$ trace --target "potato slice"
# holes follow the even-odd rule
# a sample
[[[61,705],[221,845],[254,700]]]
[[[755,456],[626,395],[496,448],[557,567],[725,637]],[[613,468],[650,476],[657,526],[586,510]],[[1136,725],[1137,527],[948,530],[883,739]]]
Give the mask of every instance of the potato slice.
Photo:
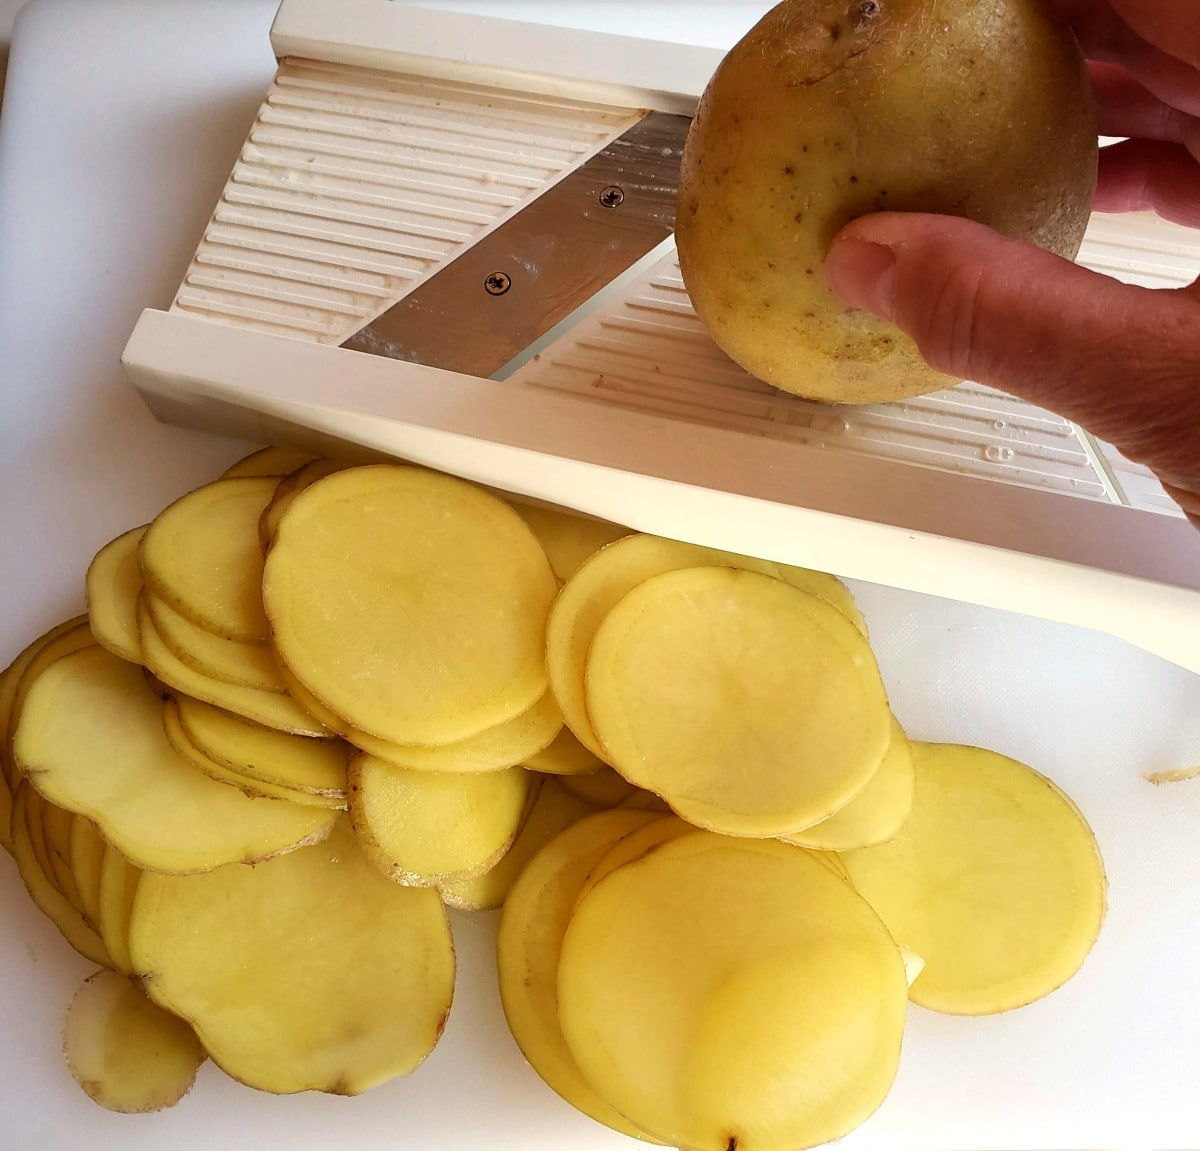
[[[72,824],[76,817],[71,813],[51,803],[43,801],[39,804],[41,825],[49,867],[48,876],[57,888],[87,922],[88,917],[79,888],[70,865],[70,838]]]
[[[84,917],[92,927],[98,931],[100,916],[100,896],[101,874],[107,846],[95,825],[89,819],[76,815],[73,820],[70,835],[69,852],[70,864],[80,895]]]
[[[624,836],[617,842],[593,865],[578,892],[577,899],[581,899],[599,882],[616,870],[647,855],[665,844],[690,834],[698,829],[672,814],[653,819],[638,829]]]
[[[915,780],[912,752],[907,736],[893,717],[891,742],[878,770],[863,790],[846,805],[824,820],[805,830],[780,837],[786,841],[803,846],[832,851],[848,850],[886,842],[899,831],[912,809]]]
[[[281,679],[271,649],[267,646],[245,643],[220,637],[193,623],[156,596],[148,593],[142,597],[157,636],[178,660],[205,677],[244,687],[282,694],[287,690]]]
[[[194,745],[212,760],[239,774],[295,791],[308,792],[342,803],[348,797],[347,766],[350,748],[340,740],[318,740],[287,734],[240,718],[222,709],[182,695],[175,700],[180,722]]]
[[[274,493],[276,482],[272,477],[244,477],[216,481],[181,497],[156,517],[140,542],[139,557],[144,583],[152,593],[199,626],[228,639],[265,645],[271,634],[263,610],[261,594],[263,560],[257,537],[258,518]]]
[[[908,990],[900,951],[868,903],[805,851],[774,841],[740,841],[706,832],[691,832],[614,870],[577,901],[562,941],[558,974],[558,1014],[567,1046],[586,1081],[635,1125],[668,1142],[700,1151],[727,1151],[731,1148],[794,1151],[844,1136],[875,1111],[891,1086],[899,1059]]]
[[[134,902],[143,872],[129,861],[114,847],[107,845],[101,869],[100,880],[97,929],[117,971],[127,975],[134,973],[129,952],[129,927]]]
[[[184,1021],[152,1003],[128,977],[112,971],[99,971],[82,984],[67,1013],[63,1034],[63,1048],[69,1070],[83,1091],[103,1108],[120,1113],[145,1113],[173,1106],[187,1094],[206,1055],[192,1029]]]
[[[147,683],[141,670],[94,646],[63,657],[44,670],[29,689],[14,741],[15,756],[43,796],[60,806],[94,820],[107,840],[143,869],[182,873],[210,869],[232,861],[258,861],[325,837],[333,823],[334,813],[272,799],[252,799],[195,771],[172,750],[163,731],[163,702]]]
[[[7,781],[0,775],[0,845],[11,854],[12,848],[11,830],[12,810],[12,796]]]
[[[564,775],[561,782],[565,788],[584,799],[598,809],[613,808],[635,793],[637,789],[609,766],[603,764],[598,770],[587,774]]]
[[[285,477],[313,459],[311,454],[292,449],[270,446],[256,451],[234,463],[221,474],[221,479],[265,476],[279,478]]]
[[[141,663],[141,651],[137,623],[137,600],[142,588],[142,578],[138,558],[138,548],[148,525],[142,525],[124,533],[108,543],[95,555],[86,573],[86,595],[90,627],[94,640],[113,654],[135,663]]]
[[[501,1002],[511,1032],[527,1061],[552,1090],[589,1117],[628,1136],[654,1142],[602,1099],[580,1075],[558,1025],[557,982],[559,952],[575,901],[592,868],[621,838],[655,820],[652,813],[629,811],[607,811],[588,816],[551,840],[529,861],[508,895],[500,920],[497,941],[497,961]]]
[[[595,772],[606,766],[595,754],[583,745],[568,727],[563,726],[551,744],[539,752],[526,758],[524,764],[527,768],[547,774],[567,776]]]
[[[500,500],[463,481],[415,468],[382,465],[341,471],[314,484],[298,495],[282,518],[264,570],[263,596],[280,660],[328,708],[358,730],[400,744],[439,745],[463,740],[515,717],[536,703],[547,689],[544,655],[545,622],[557,585],[543,551],[520,517]]]
[[[317,721],[291,696],[233,684],[207,676],[179,660],[160,637],[144,601],[139,608],[139,629],[145,667],[160,681],[175,691],[220,708],[267,727],[284,732],[316,738],[332,738],[334,733]]]
[[[368,755],[359,755],[350,762],[350,816],[366,856],[390,878],[411,886],[434,886],[451,879],[481,875],[496,865],[515,840],[534,782],[532,774],[517,766],[500,772],[456,774],[409,770]]]
[[[97,933],[57,889],[37,861],[32,845],[28,804],[29,797],[36,794],[28,780],[21,780],[13,795],[12,832],[12,853],[20,875],[33,902],[54,924],[69,944],[86,959],[103,966],[111,966],[113,961]]]
[[[910,995],[913,1002],[940,1012],[969,1015],[990,1014],[1021,1006],[1048,994],[1076,974],[1096,940],[1105,914],[1106,881],[1097,843],[1082,814],[1055,784],[1025,765],[997,753],[973,747],[913,743],[916,789],[912,814],[892,842],[841,854],[855,887],[875,907],[899,943],[920,954],[926,964]]]
[[[479,876],[448,879],[439,884],[438,890],[447,905],[462,910],[492,910],[502,906],[510,889],[527,863],[541,848],[558,834],[596,810],[591,804],[564,789],[559,779],[547,776],[536,790],[511,847],[493,868]]]
[[[610,522],[574,514],[561,509],[514,500],[513,505],[522,518],[527,523],[542,546],[559,581],[564,582],[572,576],[584,562],[606,545],[633,533],[629,529]]]
[[[891,736],[891,717],[883,684],[868,643],[848,619],[829,604],[767,575],[721,567],[677,570],[651,578],[626,595],[597,628],[586,666],[589,717],[609,760],[628,781],[661,795],[687,821],[730,834],[756,836],[783,835],[821,820],[861,792],[880,765]]]
[[[259,544],[265,556],[273,542],[279,521],[291,503],[299,493],[316,481],[341,469],[341,465],[327,459],[318,459],[309,461],[293,472],[280,480],[270,501],[260,516],[258,527]]]
[[[230,866],[196,876],[143,875],[129,928],[133,963],[151,999],[190,1022],[213,1060],[235,1079],[259,1089],[283,1094],[313,1089],[351,1096],[415,1069],[435,1045],[449,1012],[454,984],[454,954],[446,913],[434,889],[402,887],[385,878],[364,856],[344,815],[326,842],[296,851],[253,868]]]
[[[623,809],[638,810],[656,812],[662,814],[673,814],[672,809],[660,796],[640,788],[635,788],[632,794],[621,801],[617,806]]]

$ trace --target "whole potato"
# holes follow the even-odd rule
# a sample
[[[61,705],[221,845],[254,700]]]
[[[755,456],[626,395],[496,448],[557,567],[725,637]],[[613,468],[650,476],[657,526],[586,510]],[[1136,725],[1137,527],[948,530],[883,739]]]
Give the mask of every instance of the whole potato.
[[[1071,258],[1078,252],[1095,188],[1097,157],[1096,111],[1083,57],[1073,35],[1040,0],[783,0],[728,53],[701,100],[683,156],[676,237],[683,275],[694,306],[718,345],[753,375],[791,393],[843,403],[877,402],[934,390],[955,382],[925,366],[913,342],[892,325],[843,305],[827,287],[822,263],[834,235],[851,219],[878,210],[937,212],[968,217]]]

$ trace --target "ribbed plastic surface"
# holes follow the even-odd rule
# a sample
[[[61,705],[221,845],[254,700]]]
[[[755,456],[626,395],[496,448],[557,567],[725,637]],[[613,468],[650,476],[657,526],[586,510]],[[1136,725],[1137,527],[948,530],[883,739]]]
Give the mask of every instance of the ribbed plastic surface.
[[[616,109],[310,61],[284,60],[268,94],[172,307],[222,322],[321,343],[340,343],[513,212],[636,122],[638,114]]]

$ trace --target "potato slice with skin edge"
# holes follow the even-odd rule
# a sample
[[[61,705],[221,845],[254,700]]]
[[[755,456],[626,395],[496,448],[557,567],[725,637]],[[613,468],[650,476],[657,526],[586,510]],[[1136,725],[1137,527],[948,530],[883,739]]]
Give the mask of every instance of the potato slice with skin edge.
[[[577,901],[585,897],[596,884],[621,867],[645,857],[662,846],[686,835],[693,833],[698,829],[671,814],[656,819],[622,838],[611,846],[610,850],[595,862],[578,891]]]
[[[582,744],[607,763],[607,753],[593,729],[587,711],[584,681],[588,653],[600,623],[626,593],[653,576],[688,568],[719,565],[769,575],[798,585],[811,594],[814,587],[830,587],[830,596],[846,598],[850,593],[833,577],[799,568],[784,568],[776,563],[648,535],[635,535],[606,546],[588,560],[561,590],[547,622],[546,659],[550,683],[566,722]]]
[[[146,607],[143,603],[139,611],[139,625],[145,668],[169,688],[228,711],[264,726],[292,734],[321,739],[332,738],[334,733],[318,722],[297,702],[290,696],[227,683],[201,674],[177,659],[159,636]]]
[[[263,597],[279,658],[308,690],[355,729],[395,743],[433,746],[461,741],[511,719],[534,705],[547,689],[543,629],[557,585],[542,549],[520,517],[503,502],[468,483],[419,469],[381,465],[340,471],[317,482],[298,495],[282,519],[265,566]]]
[[[219,480],[188,493],[165,509],[149,526],[139,546],[139,560],[146,588],[194,623],[222,637],[247,643],[267,644],[271,634],[261,605],[262,557],[256,530],[260,515],[273,494],[277,483],[272,477],[247,477]]]
[[[873,911],[852,889],[804,851],[775,841],[741,841],[707,832],[691,832],[610,873],[577,901],[563,939],[558,976],[559,1018],[567,1045],[585,1079],[639,1128],[694,1151],[788,1151],[830,1141],[852,1130],[880,1106],[898,1067],[908,989],[899,949]]]
[[[269,446],[256,451],[234,463],[221,474],[220,479],[255,477],[267,477],[284,478],[315,458],[309,453],[293,449]]]
[[[618,804],[618,808],[625,809],[649,811],[667,815],[674,814],[671,808],[660,796],[641,788],[635,788],[634,792]]]
[[[141,663],[141,651],[137,623],[137,600],[142,588],[142,580],[138,557],[138,548],[148,525],[143,525],[124,533],[108,543],[96,554],[88,568],[85,582],[90,628],[95,641],[113,654],[135,663]]]
[[[70,865],[80,893],[84,915],[91,926],[99,933],[101,873],[107,846],[95,825],[89,820],[81,816],[75,816],[71,828],[69,851]]]
[[[586,560],[607,545],[632,534],[632,530],[610,522],[579,515],[561,509],[529,503],[522,500],[512,500],[512,505],[529,526],[542,546],[558,580],[564,582],[571,577]]]
[[[585,774],[598,771],[606,765],[591,751],[583,745],[569,728],[564,725],[552,743],[540,752],[526,759],[524,765],[528,768],[542,773],[563,776]]]
[[[28,780],[21,780],[14,794],[12,824],[12,854],[22,879],[33,902],[58,929],[69,944],[83,957],[103,966],[112,966],[113,962],[101,939],[80,914],[53,885],[35,859],[31,841],[26,798],[34,792]]]
[[[506,899],[500,919],[497,940],[497,964],[501,1001],[510,1030],[525,1058],[551,1089],[590,1118],[633,1138],[657,1143],[630,1123],[595,1092],[579,1073],[558,1025],[557,976],[559,950],[575,901],[592,868],[621,838],[655,820],[653,813],[630,811],[607,811],[588,816],[551,840],[528,862]]]
[[[49,876],[56,887],[86,921],[88,917],[79,888],[70,866],[70,837],[72,824],[76,816],[53,804],[43,801],[40,805],[40,815],[45,847],[50,869]]]
[[[912,743],[917,785],[912,815],[892,842],[841,854],[855,887],[876,909],[899,943],[920,955],[926,964],[912,991],[911,1001],[938,1012],[970,1015],[991,1014],[1022,1006],[1055,991],[1079,970],[1098,936],[1105,912],[1106,886],[1102,860],[1092,830],[1074,804],[1049,780],[1023,764],[995,752],[958,745]]]
[[[912,809],[915,780],[912,752],[907,736],[894,717],[891,741],[878,770],[862,792],[828,818],[802,831],[780,837],[786,842],[829,851],[840,851],[870,846],[888,841],[899,831]]]
[[[342,465],[327,459],[316,459],[308,462],[282,479],[276,488],[271,500],[261,514],[258,525],[259,544],[265,556],[274,540],[279,521],[284,513],[298,494],[317,480],[342,469]]]
[[[446,881],[481,875],[494,867],[509,849],[517,835],[533,781],[530,773],[517,766],[498,773],[444,774],[407,770],[365,754],[350,761],[350,817],[364,853],[382,872],[398,882],[412,886],[435,886]]]
[[[125,1114],[145,1113],[171,1107],[188,1093],[206,1055],[192,1029],[182,1020],[152,1003],[127,976],[108,970],[95,973],[81,985],[67,1013],[63,1034],[63,1050],[71,1075],[91,1099],[108,1110]]]
[[[226,867],[198,876],[143,875],[130,927],[130,948],[135,967],[151,999],[189,1021],[216,1064],[246,1085],[282,1095],[312,1089],[351,1096],[415,1069],[437,1043],[450,1008],[454,982],[454,954],[446,913],[434,889],[401,887],[380,874],[361,853],[347,818],[341,817],[328,840],[252,868]],[[370,972],[370,978],[346,978],[353,971]]]
[[[252,799],[197,772],[171,749],[163,730],[163,703],[146,682],[141,670],[94,646],[61,658],[43,672],[28,693],[14,743],[15,756],[45,798],[95,821],[105,838],[142,869],[182,873],[208,870],[226,863],[259,861],[325,837],[333,823],[334,813],[269,799]]]
[[[462,910],[493,910],[502,906],[510,889],[529,860],[552,838],[596,810],[593,806],[563,788],[560,780],[554,777],[545,777],[535,783],[536,793],[510,849],[492,869],[478,877],[448,880],[440,884],[438,889],[446,905]]]
[[[891,715],[877,666],[866,639],[833,606],[776,579],[749,571],[712,567],[672,571],[649,579],[627,594],[598,627],[587,660],[587,707],[608,759],[628,781],[661,795],[687,821],[732,835],[775,837],[818,822],[860,793],[879,767],[891,737]]]
[[[101,869],[97,929],[117,971],[127,975],[134,974],[129,951],[129,927],[134,900],[143,872],[129,861],[114,847],[107,845]]]
[[[617,773],[613,768],[604,765],[593,773],[564,776],[560,778],[564,787],[599,809],[605,809],[615,807],[635,793],[637,789]]]
[[[179,695],[174,700],[181,724],[194,745],[211,759],[237,773],[296,791],[307,791],[342,802],[348,796],[347,767],[351,749],[341,740],[316,740],[267,728],[190,697]]]

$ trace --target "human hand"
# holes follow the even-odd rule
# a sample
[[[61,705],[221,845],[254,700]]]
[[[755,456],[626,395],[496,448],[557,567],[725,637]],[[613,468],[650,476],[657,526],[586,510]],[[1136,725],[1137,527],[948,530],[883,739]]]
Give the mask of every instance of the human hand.
[[[891,320],[913,337],[930,365],[948,374],[993,385],[1057,412],[1118,447],[1128,458],[1152,468],[1195,525],[1200,527],[1200,279],[1185,289],[1155,291],[1119,283],[1036,248],[1004,238],[983,225],[959,218],[884,212],[855,220],[837,235],[825,264],[830,285],[846,302]],[[1101,151],[1095,211],[1151,210],[1178,223],[1200,228],[1200,23],[1195,0],[1050,0],[1072,25],[1088,57],[1103,134],[1130,138]]]

